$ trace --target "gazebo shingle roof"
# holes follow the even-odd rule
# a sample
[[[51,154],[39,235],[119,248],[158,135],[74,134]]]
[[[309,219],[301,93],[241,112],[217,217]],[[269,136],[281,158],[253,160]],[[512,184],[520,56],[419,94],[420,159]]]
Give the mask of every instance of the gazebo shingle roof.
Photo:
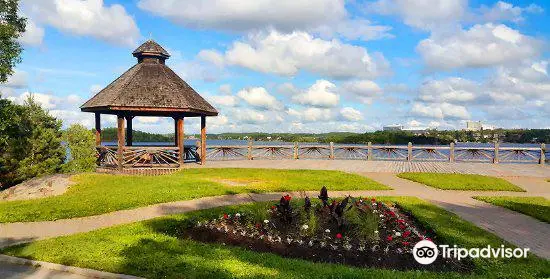
[[[131,68],[81,106],[81,110],[87,112],[113,113],[126,111],[141,112],[150,115],[164,115],[172,113],[213,116],[218,115],[218,111],[204,99],[191,87],[174,72],[163,63],[169,56],[168,52],[154,41],[149,40],[136,49],[132,54],[138,58],[138,63]]]

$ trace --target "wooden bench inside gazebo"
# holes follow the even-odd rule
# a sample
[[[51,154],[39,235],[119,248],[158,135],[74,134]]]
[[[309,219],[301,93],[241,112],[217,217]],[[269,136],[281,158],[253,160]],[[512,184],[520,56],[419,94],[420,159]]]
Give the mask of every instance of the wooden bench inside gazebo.
[[[103,168],[123,170],[143,168],[178,168],[183,166],[184,162],[191,161],[205,163],[206,145],[206,116],[218,116],[217,110],[212,106],[165,64],[165,60],[170,56],[167,51],[154,41],[148,40],[132,53],[137,59],[138,63],[131,68],[81,106],[82,112],[91,112],[95,114],[95,128],[99,167]],[[132,134],[132,119],[137,116],[154,117],[169,117],[174,119],[175,146],[134,146]],[[117,115],[117,146],[101,145],[101,114]],[[184,120],[188,117],[201,117],[201,132],[200,145],[194,145],[184,146]]]

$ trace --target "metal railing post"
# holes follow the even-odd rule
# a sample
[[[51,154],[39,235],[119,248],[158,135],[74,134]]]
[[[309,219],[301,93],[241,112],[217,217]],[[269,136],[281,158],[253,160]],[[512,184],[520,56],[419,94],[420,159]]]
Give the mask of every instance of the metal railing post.
[[[498,164],[499,162],[499,142],[495,142],[494,147],[494,157],[493,162],[494,164]]]
[[[449,162],[455,162],[455,144],[456,143],[452,142],[450,144],[449,158]]]
[[[367,159],[368,161],[372,161],[373,159],[373,155],[372,142],[368,142],[367,147]]]
[[[546,148],[545,143],[541,143],[541,147],[540,162],[541,165],[545,165],[546,158],[545,157]]]
[[[293,152],[293,156],[296,161],[298,158],[298,144],[296,141],[294,144]]]
[[[412,161],[413,157],[412,159],[412,144],[413,143],[409,142],[407,147],[408,149],[407,161]]]
[[[252,160],[253,159],[252,152],[252,144],[253,144],[251,139],[249,139],[248,142],[247,154],[247,158],[248,160]]]

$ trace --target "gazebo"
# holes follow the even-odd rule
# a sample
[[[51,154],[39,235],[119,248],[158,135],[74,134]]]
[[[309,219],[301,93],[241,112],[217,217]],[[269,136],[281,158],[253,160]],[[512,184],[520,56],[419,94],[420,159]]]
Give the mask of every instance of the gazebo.
[[[121,170],[141,168],[177,168],[182,166],[185,161],[192,160],[199,161],[204,165],[206,150],[206,116],[218,116],[218,111],[212,106],[164,63],[170,57],[169,53],[153,40],[148,40],[140,46],[132,53],[137,59],[137,63],[123,74],[81,106],[81,111],[95,113],[95,129],[97,150],[99,154],[98,163],[100,167],[115,168]],[[170,117],[174,119],[175,127],[175,146],[133,146],[132,127],[132,119],[136,116]],[[118,142],[117,146],[101,146],[101,114],[117,115],[117,132]],[[184,117],[201,117],[201,133],[200,146],[184,146]]]

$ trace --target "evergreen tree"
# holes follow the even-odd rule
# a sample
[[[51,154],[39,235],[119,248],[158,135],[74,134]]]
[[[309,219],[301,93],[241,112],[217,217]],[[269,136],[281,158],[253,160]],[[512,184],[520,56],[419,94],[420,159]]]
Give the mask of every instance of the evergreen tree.
[[[21,150],[21,155],[25,156],[20,162],[16,172],[19,179],[22,180],[45,174],[52,174],[60,171],[65,158],[65,149],[62,145],[61,121],[51,116],[35,101],[31,95],[24,103],[21,125],[23,129],[22,133],[24,140],[24,144],[17,148]]]

